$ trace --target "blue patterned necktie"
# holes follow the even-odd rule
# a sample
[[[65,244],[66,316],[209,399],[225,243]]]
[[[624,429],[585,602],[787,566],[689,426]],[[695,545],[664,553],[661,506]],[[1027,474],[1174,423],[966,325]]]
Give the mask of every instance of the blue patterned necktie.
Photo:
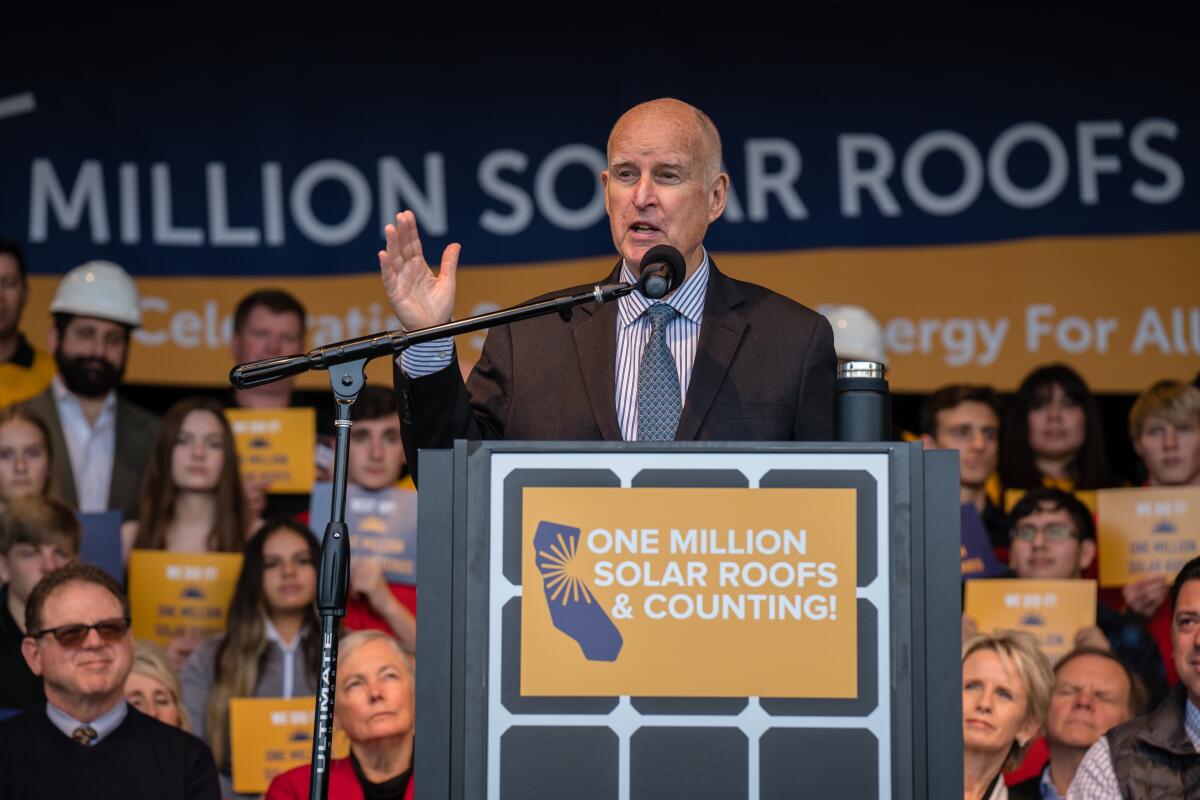
[[[668,441],[674,439],[682,410],[681,391],[675,362],[667,344],[666,335],[667,325],[679,312],[673,307],[663,302],[649,306],[644,313],[650,319],[651,333],[641,359],[638,373],[637,406],[638,441]]]

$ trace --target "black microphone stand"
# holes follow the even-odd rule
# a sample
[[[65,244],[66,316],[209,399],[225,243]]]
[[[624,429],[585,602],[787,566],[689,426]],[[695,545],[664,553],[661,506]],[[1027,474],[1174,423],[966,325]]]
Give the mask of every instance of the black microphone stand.
[[[348,449],[351,425],[350,410],[364,384],[366,362],[380,355],[394,356],[413,345],[553,313],[568,321],[575,306],[590,302],[605,303],[637,290],[639,285],[623,283],[596,285],[591,292],[568,295],[479,315],[411,332],[390,331],[318,347],[306,353],[239,364],[230,373],[231,384],[238,389],[253,388],[313,369],[327,369],[336,402],[335,429],[336,442],[330,518],[324,533],[318,579],[317,605],[322,621],[321,653],[310,778],[310,800],[325,800],[328,794],[338,650],[337,621],[346,614],[350,560],[349,533],[345,520]],[[663,290],[672,288],[664,283]]]

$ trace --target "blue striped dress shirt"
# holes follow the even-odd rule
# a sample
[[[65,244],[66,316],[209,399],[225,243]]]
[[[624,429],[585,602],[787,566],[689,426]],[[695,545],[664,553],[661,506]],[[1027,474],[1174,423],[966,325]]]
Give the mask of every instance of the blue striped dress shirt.
[[[685,400],[698,345],[710,264],[708,254],[704,250],[701,264],[685,281],[681,287],[661,301],[652,301],[635,291],[619,299],[616,330],[615,401],[619,426],[625,441],[637,440],[637,383],[639,364],[650,334],[650,323],[644,311],[655,302],[671,304],[679,313],[667,326],[666,334],[669,348],[677,367],[682,401]],[[449,366],[454,359],[453,339],[447,338],[413,346],[402,353],[399,360],[402,371],[410,378],[425,377]],[[632,283],[636,280],[628,264],[622,263],[621,280]]]

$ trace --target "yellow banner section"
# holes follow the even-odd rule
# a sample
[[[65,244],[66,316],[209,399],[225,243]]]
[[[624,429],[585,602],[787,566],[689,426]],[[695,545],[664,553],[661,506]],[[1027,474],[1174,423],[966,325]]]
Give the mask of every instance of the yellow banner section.
[[[1099,565],[1100,586],[1119,587],[1137,579],[1158,575],[1171,581],[1188,561],[1200,554],[1200,487],[1144,487],[1102,490],[1098,491],[1100,556]]]
[[[265,792],[274,777],[295,767],[311,763],[315,696],[289,698],[233,698],[230,702],[231,748],[233,787],[238,793],[259,794]],[[335,730],[332,749],[334,758],[343,758],[349,754],[349,741],[341,730]]]
[[[165,645],[173,638],[182,636],[207,637],[225,632],[228,608],[242,564],[242,555],[234,553],[180,553],[150,550],[132,550],[128,570],[128,584],[134,637]]]
[[[1078,630],[1096,625],[1097,588],[1094,580],[975,579],[966,581],[964,605],[964,614],[975,621],[980,631],[989,632],[1004,628],[1028,631],[1036,637],[1042,650],[1052,661],[1056,661],[1072,649]]]
[[[224,411],[233,432],[242,477],[246,480],[264,483],[272,493],[308,494],[312,489],[315,477],[315,460],[316,432],[315,411],[311,408],[265,409],[231,409]]]
[[[847,303],[865,306],[884,325],[891,362],[889,380],[893,390],[923,392],[951,382],[979,382],[1011,391],[1035,365],[1064,360],[1079,369],[1096,391],[1139,392],[1161,378],[1192,379],[1200,352],[1200,233],[1127,236],[1029,239],[987,244],[812,250],[771,253],[713,253],[723,272],[764,285],[812,306]],[[298,296],[310,312],[308,347],[395,327],[378,273],[299,278],[140,278],[145,324],[137,336],[127,375],[135,382],[224,386],[232,361],[228,347],[232,311],[241,296],[263,286],[284,286]],[[486,260],[486,253],[468,253],[460,272],[456,318],[501,308],[556,289],[597,280],[611,270],[615,257],[481,268],[470,265]],[[36,344],[45,342],[49,306],[58,278],[42,276],[31,278],[31,295],[24,326]],[[483,341],[483,333],[462,337],[459,347],[465,359],[474,360]],[[378,359],[369,372],[373,381],[391,382],[388,359]],[[302,387],[329,388],[325,374],[301,376]],[[366,271],[375,254],[362,254]]]
[[[523,495],[522,562],[521,694],[531,696],[821,697],[851,698],[857,695],[856,536],[854,489],[616,488],[526,488]]]

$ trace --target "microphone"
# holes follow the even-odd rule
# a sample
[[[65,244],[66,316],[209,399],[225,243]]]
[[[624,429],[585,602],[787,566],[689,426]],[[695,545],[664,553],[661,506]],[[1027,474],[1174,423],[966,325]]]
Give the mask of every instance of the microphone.
[[[686,268],[683,256],[679,250],[670,245],[660,244],[649,249],[641,261],[639,268],[638,290],[646,297],[653,300],[660,299],[681,285],[684,279]]]

